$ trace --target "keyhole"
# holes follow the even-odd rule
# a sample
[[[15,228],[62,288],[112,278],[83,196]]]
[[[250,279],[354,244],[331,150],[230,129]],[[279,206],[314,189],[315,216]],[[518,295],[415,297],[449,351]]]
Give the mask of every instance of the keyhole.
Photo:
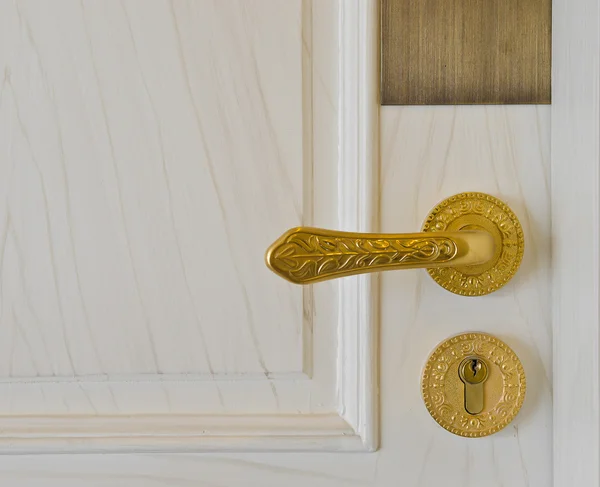
[[[488,374],[488,369],[486,363],[478,357],[467,357],[460,365],[458,370],[459,376],[464,385],[464,399],[465,409],[469,414],[473,415],[481,413],[484,407],[484,390],[483,385],[487,378]]]

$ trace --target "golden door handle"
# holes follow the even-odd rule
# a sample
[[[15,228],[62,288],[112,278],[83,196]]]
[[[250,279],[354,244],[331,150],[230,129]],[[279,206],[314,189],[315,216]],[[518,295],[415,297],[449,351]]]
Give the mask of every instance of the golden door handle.
[[[280,276],[296,284],[308,284],[345,276],[371,272],[402,269],[427,268],[431,276],[443,287],[455,293],[470,296],[487,294],[501,287],[512,278],[519,266],[523,255],[524,243],[523,233],[517,218],[507,205],[493,197],[482,193],[463,193],[447,199],[434,208],[425,221],[422,233],[400,234],[366,234],[335,231],[305,227],[294,228],[286,232],[269,247],[266,254],[266,265]]]
[[[296,284],[307,284],[345,276],[363,273],[389,270],[473,265],[486,263],[494,257],[494,239],[487,231],[467,231],[447,233],[383,234],[366,234],[334,231],[305,227],[298,227],[290,230],[281,236],[267,251],[266,259],[268,267],[282,277]]]

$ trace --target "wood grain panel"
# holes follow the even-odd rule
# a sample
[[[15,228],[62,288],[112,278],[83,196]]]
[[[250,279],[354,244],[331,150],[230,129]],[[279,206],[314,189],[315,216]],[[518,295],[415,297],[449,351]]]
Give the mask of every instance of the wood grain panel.
[[[600,244],[600,101],[600,51],[598,35],[600,28],[600,3],[596,0],[557,0],[554,4],[554,42],[552,126],[552,238],[554,362],[554,486],[587,485],[600,487],[600,471],[597,467],[600,454],[600,369],[598,365],[600,354],[600,261],[597,254]]]
[[[204,374],[208,376],[303,374],[306,339],[301,288],[281,285],[264,267],[263,251],[282,229],[304,222],[305,200],[312,198],[312,188],[303,184],[304,165],[312,163],[311,147],[305,147],[304,128],[312,123],[304,101],[303,64],[310,64],[310,44],[303,43],[302,1],[169,2],[165,1],[40,2],[26,1],[1,3],[2,33],[0,68],[4,74],[0,110],[0,161],[3,183],[0,194],[0,230],[3,254],[0,329],[0,376],[20,378],[145,374]]]
[[[520,219],[526,240],[523,262],[514,279],[500,290],[487,296],[470,298],[453,295],[437,285],[424,270],[382,273],[382,282],[382,389],[385,396],[382,407],[382,444],[396,451],[383,453],[379,468],[392,468],[384,459],[395,464],[406,485],[458,487],[468,485],[527,487],[551,485],[552,427],[552,374],[550,194],[550,107],[518,106],[473,107],[384,107],[381,116],[382,157],[381,184],[382,231],[395,232],[419,228],[431,208],[444,198],[465,191],[482,191],[500,198],[509,204]],[[527,378],[527,395],[522,410],[513,422],[497,434],[476,440],[460,438],[443,430],[428,414],[420,394],[419,379],[426,360],[438,343],[451,336],[468,331],[480,331],[496,335],[514,349],[524,365]]]
[[[0,450],[7,452],[123,451],[372,450],[377,446],[376,337],[371,321],[373,294],[365,280],[352,284],[299,288],[268,272],[263,259],[265,249],[284,229],[304,223],[333,228],[356,221],[367,230],[374,207],[357,207],[365,192],[373,197],[372,164],[377,123],[375,52],[376,3],[359,1],[346,9],[336,0],[238,0],[227,2],[208,0],[23,1],[0,5],[0,68],[5,71],[0,90],[0,402]],[[369,82],[363,85],[365,59],[370,59]],[[343,15],[344,47],[340,47],[339,18]],[[340,72],[351,79],[340,84]]]
[[[550,102],[551,60],[551,0],[382,0],[382,104],[420,105],[493,104],[537,104]]]

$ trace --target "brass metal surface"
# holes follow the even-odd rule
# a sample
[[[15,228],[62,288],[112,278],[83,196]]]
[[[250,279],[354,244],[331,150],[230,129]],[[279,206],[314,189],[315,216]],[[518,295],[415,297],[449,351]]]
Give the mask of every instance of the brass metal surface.
[[[497,432],[509,424],[519,412],[525,398],[526,382],[523,366],[518,358],[508,345],[497,338],[483,333],[465,333],[448,339],[438,345],[427,361],[423,371],[421,383],[424,402],[429,412],[438,424],[454,434],[466,437],[483,437]],[[465,381],[469,379],[460,373],[468,372],[469,362],[475,359],[485,365],[485,375],[479,384],[482,388],[481,405],[474,405],[478,412],[468,411],[466,405]],[[460,367],[466,367],[462,372]]]
[[[400,269],[426,268],[435,280],[446,289],[458,294],[469,296],[483,295],[496,290],[510,280],[518,268],[523,254],[523,235],[516,217],[505,204],[490,196],[480,193],[463,193],[445,200],[433,209],[424,224],[422,233],[402,234],[364,234],[303,227],[294,228],[286,232],[269,247],[266,254],[266,265],[280,276],[296,284],[308,284],[335,278],[370,272]]]
[[[548,104],[551,99],[551,0],[382,0],[381,13],[381,99],[383,105],[532,104]]]
[[[444,200],[431,211],[423,226],[423,232],[451,232],[469,230],[485,231],[492,235],[496,244],[494,257],[485,264],[468,266],[458,266],[446,269],[430,267],[427,271],[433,279],[444,288],[454,293],[466,296],[477,296],[489,294],[504,286],[515,274],[520,266],[523,257],[525,244],[523,230],[517,217],[508,206],[498,199],[483,193],[463,193]]]
[[[300,227],[288,231],[273,244],[267,252],[266,261],[270,269],[286,279],[296,284],[307,284],[355,274],[387,270],[453,266],[485,265],[494,255],[494,241],[489,233],[477,231],[431,234],[426,233],[404,234],[366,234],[335,231],[304,227]]]
[[[478,357],[469,357],[460,364],[458,369],[459,377],[464,385],[464,406],[466,411],[470,414],[478,414],[482,412],[484,405],[484,384],[488,377],[488,367],[485,361]]]

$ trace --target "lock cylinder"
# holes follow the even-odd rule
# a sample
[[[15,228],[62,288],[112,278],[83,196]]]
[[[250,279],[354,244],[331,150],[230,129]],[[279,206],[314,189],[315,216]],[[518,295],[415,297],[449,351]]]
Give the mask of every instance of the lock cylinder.
[[[484,383],[488,377],[488,368],[486,362],[482,359],[478,357],[469,357],[460,364],[458,369],[459,377],[464,385],[464,403],[465,409],[469,414],[473,415],[481,413],[484,408]]]

